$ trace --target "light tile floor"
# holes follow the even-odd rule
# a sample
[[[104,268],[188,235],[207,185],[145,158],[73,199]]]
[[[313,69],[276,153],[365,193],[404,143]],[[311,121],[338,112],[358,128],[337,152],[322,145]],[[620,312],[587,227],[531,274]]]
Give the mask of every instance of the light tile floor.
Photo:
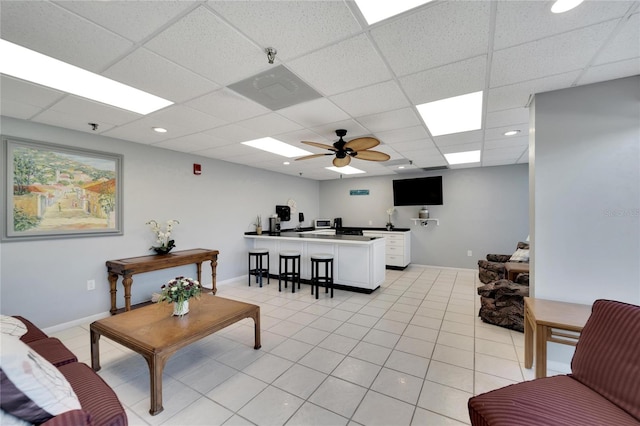
[[[253,350],[253,321],[248,319],[233,325],[176,353],[167,363],[163,377],[164,411],[155,417],[149,414],[149,379],[147,365],[141,356],[102,337],[100,347],[102,369],[99,373],[114,389],[126,409],[130,425],[449,425],[468,424],[467,400],[473,395],[533,377],[533,371],[523,368],[523,334],[483,323],[478,318],[477,275],[474,271],[411,266],[403,271],[387,271],[385,285],[370,295],[336,290],[333,300],[321,292],[319,300],[311,296],[308,284],[294,294],[289,290],[279,293],[277,284],[248,287],[246,278],[219,287],[217,295],[261,305],[262,349]],[[88,324],[54,333],[84,362],[90,364]]]

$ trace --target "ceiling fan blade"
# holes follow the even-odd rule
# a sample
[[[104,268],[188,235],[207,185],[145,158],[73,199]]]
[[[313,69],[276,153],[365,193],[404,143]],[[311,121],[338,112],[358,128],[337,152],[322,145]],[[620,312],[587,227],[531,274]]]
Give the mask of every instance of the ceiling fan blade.
[[[360,138],[356,138],[346,143],[345,148],[349,148],[354,151],[359,151],[367,149],[372,148],[380,144],[380,142],[378,139],[370,137],[364,137]]]
[[[359,151],[353,154],[355,158],[363,160],[376,161],[386,161],[390,159],[390,157],[388,154],[377,151],[363,150],[365,151]]]
[[[347,156],[343,158],[337,158],[339,157],[334,158],[333,163],[334,166],[339,167],[343,167],[349,165],[351,158],[350,156]]]
[[[295,161],[301,160],[305,160],[315,158],[322,157],[328,155],[333,155],[333,153],[323,153],[319,154],[314,154],[301,157],[295,159]]]
[[[301,141],[302,143],[320,148],[335,151],[337,150],[331,145],[329,145],[321,143],[306,141]]]

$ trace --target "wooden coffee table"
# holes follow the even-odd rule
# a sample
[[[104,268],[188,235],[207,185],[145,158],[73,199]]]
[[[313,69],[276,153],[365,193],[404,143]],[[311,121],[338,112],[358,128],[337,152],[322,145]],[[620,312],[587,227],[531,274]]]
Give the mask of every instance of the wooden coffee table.
[[[200,299],[189,300],[190,312],[182,317],[173,316],[173,305],[166,303],[150,305],[122,313],[118,315],[96,321],[90,325],[91,355],[92,368],[96,371],[100,371],[99,348],[99,340],[102,335],[142,355],[148,363],[150,374],[150,389],[151,403],[150,414],[155,415],[162,411],[162,378],[164,366],[169,358],[180,349],[244,318],[253,318],[255,325],[255,340],[254,349],[261,348],[260,333],[260,306],[219,297],[204,293]]]

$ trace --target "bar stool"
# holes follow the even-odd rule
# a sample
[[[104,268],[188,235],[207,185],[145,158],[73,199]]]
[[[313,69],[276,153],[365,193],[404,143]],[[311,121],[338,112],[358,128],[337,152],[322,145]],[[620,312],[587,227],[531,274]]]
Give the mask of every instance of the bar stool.
[[[284,280],[285,290],[287,287],[287,280],[290,280],[292,284],[292,293],[295,293],[295,285],[296,281],[300,290],[300,259],[301,257],[300,252],[294,251],[283,251],[279,253],[279,291],[282,291],[281,280]],[[291,271],[289,271],[289,263],[291,263]],[[283,270],[283,261],[284,263],[284,273]]]
[[[248,263],[248,283],[251,287],[251,275],[256,275],[256,283],[259,282],[259,286],[262,287],[262,280],[263,276],[267,276],[267,283],[269,283],[269,253],[268,249],[264,248],[255,248],[249,250]],[[253,257],[255,268],[251,269],[251,261]],[[266,255],[266,268],[264,268],[263,259]]]
[[[318,253],[310,255],[311,263],[311,294],[314,295],[314,285],[315,287],[315,298],[318,299],[319,295],[319,284],[324,284],[326,294],[331,288],[331,298],[333,298],[333,291],[334,287],[333,278],[333,255],[328,253]],[[324,276],[319,275],[320,269],[320,264],[324,264]]]

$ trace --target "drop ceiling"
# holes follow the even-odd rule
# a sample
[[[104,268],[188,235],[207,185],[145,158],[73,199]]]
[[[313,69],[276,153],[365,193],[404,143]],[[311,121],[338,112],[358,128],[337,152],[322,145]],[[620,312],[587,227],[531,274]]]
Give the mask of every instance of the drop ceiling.
[[[0,34],[1,38],[165,98],[176,104],[145,116],[115,108],[3,75],[0,79],[1,115],[82,131],[317,180],[337,179],[341,176],[324,168],[331,165],[328,157],[282,164],[288,159],[246,146],[240,142],[269,136],[316,153],[322,150],[299,143],[304,140],[333,144],[336,128],[348,129],[347,139],[372,135],[383,142],[377,149],[392,156],[386,163],[355,160],[350,164],[367,172],[367,176],[388,175],[447,165],[442,154],[481,149],[481,163],[451,167],[484,167],[528,162],[528,102],[533,94],[640,74],[640,1],[586,1],[576,9],[561,15],[550,14],[551,1],[435,1],[369,26],[353,1],[1,1],[0,6]],[[482,130],[433,137],[415,109],[417,104],[484,90]],[[321,96],[279,109],[270,109],[232,90],[228,87],[281,65]],[[277,49],[275,63],[269,65],[265,51],[268,46]],[[518,129],[520,134],[506,138],[504,131]],[[152,132],[152,127],[167,128],[167,134]],[[100,124],[94,133],[88,123]]]

